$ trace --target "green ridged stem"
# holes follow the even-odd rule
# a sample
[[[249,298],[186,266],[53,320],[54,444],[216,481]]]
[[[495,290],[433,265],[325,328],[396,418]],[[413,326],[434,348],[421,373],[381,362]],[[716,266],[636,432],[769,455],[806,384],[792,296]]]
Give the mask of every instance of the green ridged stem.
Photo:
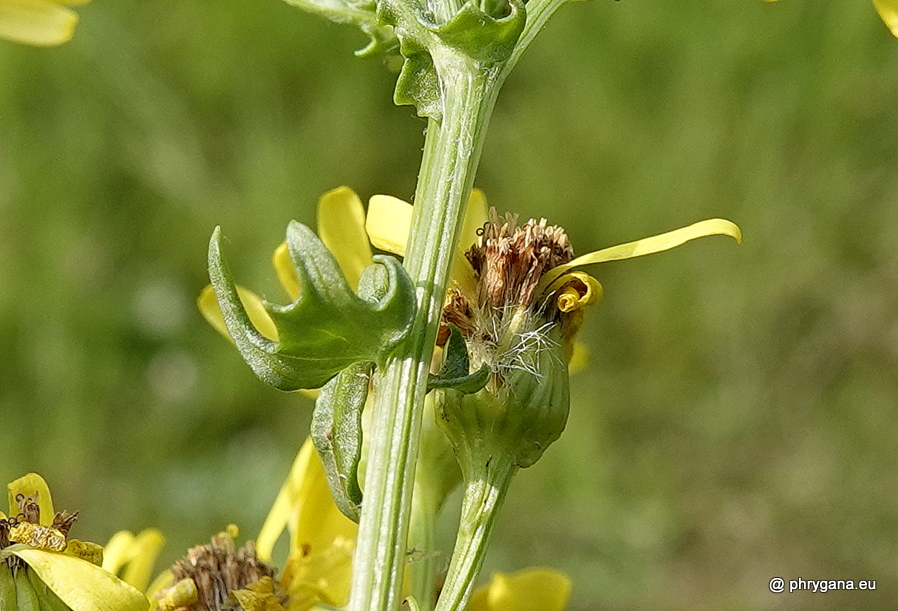
[[[353,570],[350,603],[351,611],[392,611],[399,606],[405,568],[412,495],[421,421],[430,365],[458,235],[480,155],[485,131],[502,79],[499,68],[483,69],[450,50],[433,56],[443,80],[443,119],[429,121],[415,202],[411,237],[404,264],[416,287],[419,306],[410,332],[376,375],[370,450],[365,480],[365,494]]]
[[[483,563],[494,524],[510,483],[518,468],[511,459],[510,455],[495,455],[486,460],[485,464],[472,466],[465,477],[465,487],[460,524],[452,557],[444,585],[434,611],[457,611],[465,608]]]
[[[375,395],[363,505],[354,562],[349,611],[395,611],[401,601],[420,430],[432,354],[459,233],[479,160],[488,122],[501,85],[535,35],[564,0],[531,0],[527,12],[527,21],[510,56],[496,63],[480,64],[459,51],[436,41],[432,33],[425,32],[414,16],[416,4],[392,3],[388,12],[401,23],[405,36],[420,37],[418,50],[426,48],[439,79],[439,119],[429,119],[416,195],[411,234],[404,265],[416,288],[418,308],[409,333],[374,377]],[[467,513],[463,516],[458,549],[468,549],[454,573],[453,587],[464,594],[438,603],[438,609],[460,609],[480,568],[494,517],[515,467],[509,466],[509,475],[499,487],[487,487],[477,494],[468,483]],[[435,15],[445,17],[458,11],[455,0],[428,0],[428,4]],[[424,515],[418,528],[431,528],[433,520]],[[420,594],[427,584],[422,576],[415,589]],[[425,97],[406,96],[401,99],[426,102]],[[428,540],[427,533],[417,532],[415,539]],[[475,536],[483,527],[487,535],[480,540]],[[480,524],[472,532],[470,524]]]

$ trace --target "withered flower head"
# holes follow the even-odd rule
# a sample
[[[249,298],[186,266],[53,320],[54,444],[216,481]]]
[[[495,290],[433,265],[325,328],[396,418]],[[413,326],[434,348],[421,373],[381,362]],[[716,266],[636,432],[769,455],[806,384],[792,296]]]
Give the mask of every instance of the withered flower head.
[[[544,272],[573,259],[575,254],[563,229],[554,225],[548,225],[546,219],[530,220],[518,228],[515,215],[498,216],[495,209],[491,209],[489,221],[478,231],[478,241],[464,254],[472,266],[478,283],[478,305],[482,308],[500,310],[511,304],[526,308],[532,304],[539,281]]]
[[[242,590],[264,579],[273,580],[275,569],[259,559],[253,541],[249,541],[237,550],[234,540],[235,528],[212,537],[211,543],[190,548],[185,558],[177,561],[170,569],[173,577],[173,585],[157,594],[161,610],[196,611],[222,611],[242,608],[233,595],[235,591]]]
[[[540,291],[540,282],[545,272],[573,260],[574,253],[564,229],[547,223],[546,219],[530,220],[518,227],[515,215],[500,216],[491,208],[488,221],[477,231],[477,242],[464,253],[471,266],[476,288],[473,292],[463,292],[459,286],[449,290],[443,315],[443,330],[440,343],[448,336],[448,323],[457,326],[468,344],[474,368],[487,363],[494,374],[491,383],[495,390],[502,387],[507,373],[517,369],[536,373],[537,352],[563,344],[565,351],[559,360],[569,359],[572,335],[580,325],[581,310],[566,311],[561,301],[554,297],[558,291],[549,294]],[[573,287],[580,300],[593,290],[592,285],[576,280],[565,284],[565,291]],[[553,327],[557,333],[548,333]]]
[[[78,513],[55,512],[48,484],[39,474],[30,473],[7,484],[10,516],[0,513],[0,610],[4,611],[11,604],[11,610],[20,609],[68,609],[72,611],[95,611],[99,609],[113,609],[117,611],[146,611],[149,602],[141,592],[102,568],[103,548],[94,543],[67,538]]]
[[[41,524],[40,492],[36,490],[27,495],[20,492],[12,496],[12,508],[19,510],[14,515],[0,519],[0,550],[16,543],[26,544],[34,548],[55,551],[65,551],[69,542],[66,538],[72,526],[77,519],[79,513],[70,514],[64,511],[54,513],[52,521],[48,524]],[[9,568],[15,570],[24,566],[24,562],[13,554],[6,559]]]

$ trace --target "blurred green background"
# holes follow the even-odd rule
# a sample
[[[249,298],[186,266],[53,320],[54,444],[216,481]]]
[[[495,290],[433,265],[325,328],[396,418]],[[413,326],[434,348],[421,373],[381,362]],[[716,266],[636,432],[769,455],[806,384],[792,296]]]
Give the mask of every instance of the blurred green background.
[[[892,609],[898,584],[898,47],[867,1],[792,0],[770,5],[754,0],[598,0],[564,7],[518,65],[497,105],[477,182],[495,206],[565,225],[580,253],[721,215],[742,225],[745,242],[710,238],[666,254],[592,269],[607,289],[581,334],[591,351],[591,367],[575,377],[569,429],[539,464],[519,475],[507,501],[486,569],[508,571],[540,563],[565,570],[575,579],[571,610]],[[268,259],[291,218],[313,224],[315,201],[326,190],[347,183],[365,197],[381,192],[407,198],[413,193],[425,122],[390,102],[394,77],[376,60],[355,59],[364,37],[271,0],[94,2],[82,8],[76,39],[57,50],[0,45],[0,482],[34,470],[47,477],[59,507],[82,512],[74,535],[102,542],[116,530],[158,526],[168,534],[167,562],[232,521],[255,534],[307,430],[311,401],[266,388],[195,311],[194,297],[207,281],[204,255],[213,226],[222,224],[236,277],[275,301],[283,300]],[[876,579],[877,592],[770,594],[767,583],[774,575],[788,579]]]

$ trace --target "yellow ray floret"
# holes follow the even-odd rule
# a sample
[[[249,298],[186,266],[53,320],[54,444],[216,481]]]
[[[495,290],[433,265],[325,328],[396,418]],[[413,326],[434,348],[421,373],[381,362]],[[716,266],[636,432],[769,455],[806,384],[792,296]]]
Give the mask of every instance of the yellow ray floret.
[[[71,38],[78,20],[78,14],[65,6],[83,4],[88,0],[0,0],[0,37],[21,43],[39,46],[52,46],[62,44]]]
[[[575,268],[602,262],[632,258],[669,250],[697,238],[713,235],[727,235],[734,238],[737,242],[741,242],[742,236],[739,227],[730,221],[722,219],[710,219],[666,233],[611,247],[583,255],[550,270],[544,274],[537,289],[538,295],[554,291],[566,284],[568,273]]]

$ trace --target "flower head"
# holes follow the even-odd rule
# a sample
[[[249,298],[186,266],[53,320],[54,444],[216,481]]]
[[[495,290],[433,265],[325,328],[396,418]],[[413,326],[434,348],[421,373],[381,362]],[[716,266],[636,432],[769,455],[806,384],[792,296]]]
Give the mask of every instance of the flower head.
[[[519,227],[514,215],[501,216],[489,210],[483,191],[474,189],[470,198],[456,253],[444,315],[444,323],[454,323],[469,340],[478,335],[490,338],[492,345],[499,346],[504,343],[495,335],[505,324],[514,321],[516,327],[525,311],[541,311],[545,322],[560,323],[568,359],[573,356],[575,335],[582,321],[583,308],[600,300],[603,294],[602,286],[595,278],[579,269],[596,263],[636,257],[671,249],[695,238],[718,234],[728,235],[741,242],[741,232],[735,224],[722,219],[710,219],[667,233],[604,249],[577,257],[563,229],[549,224],[546,219],[530,220]],[[392,196],[373,196],[370,202],[366,223],[369,238],[376,247],[398,255],[404,255],[411,224],[412,206]],[[441,338],[444,342],[449,330],[444,328]]]
[[[230,525],[227,530],[213,537],[210,543],[191,548],[183,559],[178,560],[165,574],[166,584],[153,595],[160,611],[219,611],[242,608],[246,611],[257,609],[271,611],[283,611],[282,603],[286,597],[278,590],[274,581],[274,568],[257,556],[254,544],[251,540],[238,550],[233,539],[239,534],[236,526]]]
[[[515,216],[501,216],[487,209],[483,194],[475,189],[467,211],[442,318],[443,328],[437,343],[445,342],[456,327],[465,340],[472,370],[489,370],[486,386],[476,392],[449,388],[438,388],[439,422],[454,445],[466,478],[474,477],[479,465],[498,452],[519,467],[530,467],[563,432],[569,409],[568,363],[574,354],[574,339],[582,324],[585,309],[603,296],[600,282],[579,268],[604,261],[636,257],[669,249],[701,236],[721,234],[742,240],[738,226],[721,219],[708,220],[661,235],[575,257],[565,231],[541,218],[518,225]],[[372,198],[367,220],[368,235],[375,246],[403,255],[413,207],[397,199],[381,196]]]
[[[121,611],[145,611],[150,603],[139,591],[100,567],[103,550],[99,545],[67,538],[78,513],[55,512],[49,488],[41,476],[31,473],[10,483],[8,487],[10,516],[0,513],[0,562],[0,584],[0,602],[12,602],[11,608],[59,608],[65,606],[74,611],[100,611],[106,609]]]
[[[66,7],[84,4],[90,0],[0,0],[0,37],[22,43],[39,46],[50,46],[62,44],[71,38],[78,20],[78,14]]]

